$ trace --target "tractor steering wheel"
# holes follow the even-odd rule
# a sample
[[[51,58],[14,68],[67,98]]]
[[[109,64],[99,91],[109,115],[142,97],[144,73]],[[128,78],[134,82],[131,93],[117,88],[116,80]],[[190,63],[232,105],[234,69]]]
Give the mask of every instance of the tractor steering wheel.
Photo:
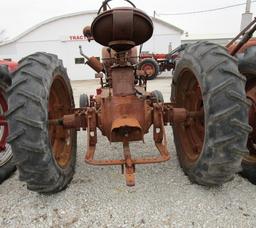
[[[113,0],[106,0],[104,1],[103,2],[101,6],[98,11],[97,15],[99,15],[103,8],[103,12],[104,10],[105,12],[104,8],[105,9],[108,7],[110,10],[111,8],[108,3]],[[123,0],[125,1],[132,5],[132,7],[136,8],[136,6],[129,0]]]

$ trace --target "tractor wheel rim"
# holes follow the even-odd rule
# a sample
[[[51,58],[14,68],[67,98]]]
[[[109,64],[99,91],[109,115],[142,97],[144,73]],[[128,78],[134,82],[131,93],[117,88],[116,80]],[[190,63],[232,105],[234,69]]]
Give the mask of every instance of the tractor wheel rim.
[[[7,124],[4,124],[2,123],[6,121],[4,114],[7,110],[8,108],[7,103],[3,95],[0,90],[0,152],[5,149],[7,141],[8,133],[8,128]]]
[[[50,139],[51,139],[52,150],[55,161],[59,167],[63,169],[67,167],[70,163],[72,156],[72,137],[73,131],[69,129],[66,129],[62,126],[53,125],[49,125],[48,130]],[[61,118],[65,115],[71,113],[72,106],[72,102],[69,94],[68,89],[64,80],[61,76],[58,75],[54,77],[53,82],[51,86],[48,107],[48,119],[57,119]]]
[[[151,76],[155,74],[155,69],[153,65],[152,64],[148,64],[148,62],[146,65],[146,63],[142,65],[141,69],[145,72],[146,72],[147,76],[151,77]]]
[[[182,153],[184,153],[185,158],[189,163],[193,163],[200,157],[203,147],[205,134],[204,119],[204,107],[201,90],[198,81],[192,71],[188,69],[184,69],[179,76],[177,88],[177,92],[175,97],[175,101],[177,105],[177,107],[181,108],[185,108],[189,112],[202,112],[201,118],[188,118],[185,122],[176,124],[175,125],[180,142]]]
[[[245,156],[244,159],[246,161],[252,163],[252,162],[256,164],[256,79],[252,80],[250,80],[247,82],[246,89],[246,94],[247,98],[251,101],[251,104],[249,112],[249,123],[250,125],[253,129],[253,131],[249,134],[247,146],[249,150],[249,155]]]

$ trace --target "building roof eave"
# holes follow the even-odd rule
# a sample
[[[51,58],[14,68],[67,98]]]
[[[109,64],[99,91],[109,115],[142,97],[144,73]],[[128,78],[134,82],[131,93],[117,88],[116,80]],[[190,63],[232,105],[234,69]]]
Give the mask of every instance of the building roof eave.
[[[60,20],[66,18],[83,15],[86,14],[97,14],[97,11],[95,10],[92,10],[88,11],[82,11],[74,13],[66,14],[62,15],[47,19],[36,25],[28,29],[19,35],[9,40],[3,41],[5,42],[0,43],[0,46],[4,46],[15,42],[22,38],[33,31],[49,23]],[[173,29],[178,32],[182,35],[184,32],[183,30],[173,25],[158,18],[152,17],[151,18],[152,20],[170,28]]]
[[[182,35],[184,32],[185,31],[167,22],[155,17],[151,17],[152,20],[160,23],[172,29],[173,29],[178,32]]]

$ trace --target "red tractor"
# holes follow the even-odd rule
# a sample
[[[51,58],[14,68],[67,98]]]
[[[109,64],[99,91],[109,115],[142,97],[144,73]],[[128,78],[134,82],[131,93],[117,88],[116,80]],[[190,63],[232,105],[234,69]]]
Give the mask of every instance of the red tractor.
[[[11,87],[11,78],[9,72],[14,71],[17,67],[17,63],[9,61],[4,60],[0,60],[0,183],[2,183],[5,179],[9,177],[12,172],[16,169],[16,167],[13,161],[12,156],[11,145],[7,144],[8,130],[8,125],[4,114],[8,111],[8,107],[6,97],[6,90],[10,85]]]
[[[19,62],[19,67],[13,74],[13,84],[8,91],[8,98],[9,109],[7,116],[10,129],[9,142],[12,148],[19,173],[20,179],[27,182],[27,187],[31,190],[44,193],[54,193],[66,188],[75,173],[77,130],[87,130],[87,148],[85,156],[85,162],[91,165],[121,165],[128,186],[135,186],[135,166],[141,164],[160,163],[170,159],[165,127],[172,125],[177,154],[182,168],[192,182],[203,185],[211,186],[220,185],[232,179],[241,169],[241,162],[249,156],[247,144],[248,136],[255,124],[252,118],[251,127],[248,123],[249,115],[249,108],[254,115],[255,113],[252,103],[247,100],[245,90],[246,78],[239,72],[236,59],[229,54],[225,48],[210,42],[199,42],[186,47],[183,54],[176,67],[172,82],[171,102],[164,102],[160,91],[147,92],[147,76],[144,71],[138,70],[135,53],[135,47],[147,41],[153,35],[153,24],[149,16],[137,8],[128,0],[132,7],[122,7],[110,9],[109,4],[110,0],[105,0],[99,10],[90,27],[84,28],[84,35],[93,39],[104,47],[102,51],[102,63],[96,58],[83,55],[87,60],[87,64],[95,70],[100,81],[100,86],[96,95],[88,96],[82,96],[80,108],[75,109],[71,85],[62,61],[58,59],[56,55],[39,52],[28,56]],[[122,143],[124,157],[120,159],[96,159],[95,156],[99,130],[112,143]],[[129,143],[135,141],[144,142],[144,135],[148,133],[151,127],[153,131],[153,139],[159,155],[150,157],[145,156],[134,158],[131,153]]]
[[[10,73],[17,69],[18,66],[17,62],[9,60],[0,60],[0,66],[4,66],[7,67],[7,68]]]
[[[141,52],[139,56],[139,60],[140,62],[138,66],[138,69],[145,71],[148,80],[151,80],[156,78],[161,72],[174,70],[176,65],[177,59],[178,58],[180,58],[181,52],[183,52],[186,47],[189,44],[183,44],[178,47],[167,54],[155,54],[151,53]]]

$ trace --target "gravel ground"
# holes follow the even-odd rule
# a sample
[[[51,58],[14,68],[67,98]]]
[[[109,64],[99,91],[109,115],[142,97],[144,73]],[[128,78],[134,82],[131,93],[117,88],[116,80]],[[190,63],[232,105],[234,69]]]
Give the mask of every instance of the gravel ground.
[[[0,186],[0,227],[7,227],[226,227],[256,227],[256,187],[237,175],[234,180],[217,188],[209,188],[192,184],[180,169],[175,152],[171,127],[166,127],[172,159],[168,162],[156,165],[137,165],[136,170],[136,186],[131,188],[126,186],[120,167],[96,167],[88,165],[83,162],[86,147],[85,132],[79,132],[78,137],[78,153],[76,173],[73,180],[67,189],[59,193],[48,196],[38,194],[27,190],[25,183],[19,181],[17,172],[8,180]],[[122,144],[109,144],[105,138],[100,137],[97,147],[97,158],[119,158],[122,154]],[[152,133],[145,136],[145,144],[135,143],[131,144],[131,150],[136,156],[142,154],[155,154],[156,150],[153,145]],[[149,89],[160,89],[164,94],[165,101],[169,101],[171,78],[165,75],[149,83]],[[84,92],[93,93],[97,87],[97,81],[72,82],[77,105],[79,94]]]

